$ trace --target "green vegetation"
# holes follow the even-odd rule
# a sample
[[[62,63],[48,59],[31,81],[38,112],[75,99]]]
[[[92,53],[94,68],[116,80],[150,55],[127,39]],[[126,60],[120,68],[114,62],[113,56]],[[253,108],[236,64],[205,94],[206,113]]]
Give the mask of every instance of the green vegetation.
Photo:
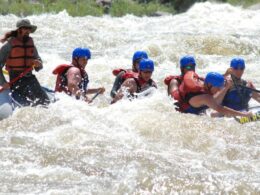
[[[122,16],[126,14],[133,14],[139,16],[147,15],[151,15],[157,11],[159,11],[171,13],[175,13],[175,11],[173,7],[168,7],[165,5],[161,4],[156,1],[152,1],[148,3],[139,3],[135,1],[127,0],[114,0],[110,10],[110,14],[113,16]]]
[[[243,7],[247,7],[255,4],[260,3],[260,0],[226,0],[226,2],[231,4],[234,5],[242,5]]]
[[[45,13],[57,13],[66,9],[68,13],[72,16],[83,16],[85,15],[100,16],[106,13],[108,13],[113,16],[119,17],[128,14],[133,14],[138,16],[149,15],[153,15],[156,11],[172,13],[181,12],[187,10],[193,3],[198,2],[205,1],[207,0],[112,0],[111,8],[105,7],[105,8],[97,4],[95,0],[0,0],[0,14],[5,15],[10,13],[21,16],[25,16],[29,15]],[[241,5],[245,7],[249,6],[253,4],[260,3],[260,0],[217,0],[215,1],[227,2],[234,5]]]

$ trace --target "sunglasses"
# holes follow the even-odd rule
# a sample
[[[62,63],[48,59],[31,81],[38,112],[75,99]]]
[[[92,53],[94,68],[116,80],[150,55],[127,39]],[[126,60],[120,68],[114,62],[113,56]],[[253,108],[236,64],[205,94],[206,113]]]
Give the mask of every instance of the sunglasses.
[[[184,67],[184,69],[191,70],[195,70],[195,67],[193,65],[189,65],[189,66]]]

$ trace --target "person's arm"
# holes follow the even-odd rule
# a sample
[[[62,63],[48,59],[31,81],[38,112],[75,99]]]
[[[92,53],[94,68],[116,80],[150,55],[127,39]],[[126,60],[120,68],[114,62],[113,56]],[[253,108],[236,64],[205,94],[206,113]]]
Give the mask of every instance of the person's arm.
[[[258,102],[259,104],[260,102],[260,93],[254,92],[252,94],[252,98]]]
[[[34,49],[34,60],[35,58],[34,63],[34,68],[37,72],[43,68],[42,60],[39,55],[36,46]]]
[[[224,88],[223,88],[215,94],[213,96],[215,100],[217,103],[217,104],[221,104],[225,96],[228,91],[232,86],[233,84],[231,80],[229,79],[227,79],[225,84]]]
[[[110,93],[110,96],[113,98],[116,96],[117,92],[122,84],[123,82],[123,80],[122,77],[124,73],[125,75],[125,71],[121,71],[116,77],[116,78],[113,85],[112,89]]]
[[[218,104],[211,95],[207,94],[202,94],[204,95],[199,95],[194,97],[190,99],[189,103],[194,107],[198,107],[206,105],[207,106],[210,108],[211,108],[222,114],[232,116],[244,116],[249,117],[247,116],[252,116],[252,113],[250,112],[241,112],[234,110],[230,108],[228,108]]]
[[[179,85],[177,80],[176,79],[172,79],[168,87],[168,95],[172,95],[170,96],[176,100],[179,100],[180,98],[179,90],[178,89],[178,85]]]
[[[226,77],[232,74],[232,67],[229,67],[226,71],[223,76]]]
[[[123,84],[121,86],[119,90],[119,91],[114,98],[111,103],[112,104],[123,98],[123,97],[125,93],[125,91],[126,89],[128,93],[132,94],[137,91],[137,87],[136,83],[134,79],[130,78],[130,79],[125,80]]]
[[[79,69],[75,67],[71,67],[67,72],[67,81],[68,89],[71,93],[73,95],[77,97],[80,97],[81,95],[81,91],[79,87],[77,86],[80,84],[81,80],[82,79],[81,74]]]

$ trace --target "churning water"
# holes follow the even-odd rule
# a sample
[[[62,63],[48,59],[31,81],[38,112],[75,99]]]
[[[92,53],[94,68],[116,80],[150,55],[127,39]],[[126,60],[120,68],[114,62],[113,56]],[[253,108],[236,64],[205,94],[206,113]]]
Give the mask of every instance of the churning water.
[[[90,77],[90,87],[104,86],[107,90],[105,94],[99,96],[91,106],[63,95],[58,95],[60,100],[46,108],[24,108],[16,110],[13,116],[0,122],[0,193],[39,194],[173,194],[177,193],[194,194],[214,194],[221,193],[258,194],[260,190],[260,122],[241,125],[232,120],[212,119],[206,116],[198,116],[176,113],[173,103],[166,95],[166,86],[162,83],[165,76],[171,74],[179,74],[178,60],[182,55],[191,54],[196,57],[198,74],[203,75],[210,71],[225,72],[232,57],[241,55],[246,61],[246,69],[244,78],[251,80],[260,88],[259,78],[260,50],[260,10],[248,10],[224,4],[201,3],[194,6],[187,12],[179,15],[158,17],[137,17],[130,15],[119,18],[113,18],[109,16],[97,17],[71,17],[65,12],[28,17],[32,22],[38,26],[38,30],[32,35],[44,62],[44,69],[36,74],[42,85],[54,88],[56,78],[51,73],[56,65],[70,62],[72,50],[76,47],[89,47],[92,52],[92,58],[89,62],[86,69]],[[114,68],[130,68],[132,55],[137,50],[145,50],[156,63],[156,67],[153,77],[159,87],[158,91],[149,98],[131,101],[124,100],[112,105],[108,104],[111,100],[109,94],[115,77],[111,73]],[[0,16],[0,34],[15,28],[15,23],[19,18],[13,15]],[[258,105],[253,100],[251,105]]]

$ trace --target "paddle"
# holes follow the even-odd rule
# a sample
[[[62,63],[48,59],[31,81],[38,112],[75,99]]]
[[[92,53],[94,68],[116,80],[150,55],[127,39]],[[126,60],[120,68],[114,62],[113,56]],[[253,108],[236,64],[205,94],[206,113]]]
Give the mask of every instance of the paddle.
[[[257,112],[257,113],[250,117],[243,117],[237,118],[239,117],[234,117],[236,121],[240,123],[241,124],[243,124],[251,122],[259,121],[260,119],[260,112]]]
[[[260,90],[259,90],[249,87],[239,84],[235,81],[235,79],[234,75],[231,74],[231,78],[236,88],[239,87],[246,89],[251,90],[255,92],[260,93]]]
[[[99,91],[98,89],[98,92],[93,96],[89,102],[90,103],[92,103],[93,100],[97,98],[96,97],[100,94],[101,94],[101,90],[102,92],[101,88]]]
[[[259,90],[252,88],[239,84],[236,85],[239,86],[239,87],[247,89],[255,92],[260,93],[260,90]]]
[[[25,68],[24,72],[23,72],[19,75],[13,79],[1,86],[0,87],[0,93],[3,91],[7,89],[14,83],[20,79],[25,75],[34,69],[32,68],[34,67],[31,67],[26,69]]]

